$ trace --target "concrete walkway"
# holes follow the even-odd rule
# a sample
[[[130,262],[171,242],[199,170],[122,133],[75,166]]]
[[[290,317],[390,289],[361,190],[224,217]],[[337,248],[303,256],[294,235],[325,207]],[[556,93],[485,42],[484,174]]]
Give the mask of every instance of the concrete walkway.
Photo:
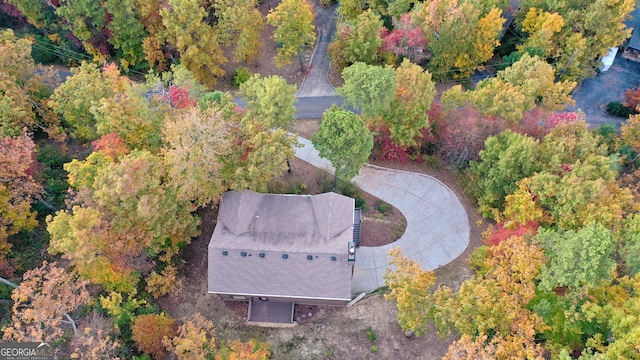
[[[300,88],[295,95],[298,97],[310,97],[333,96],[335,93],[335,89],[328,79],[328,74],[330,65],[330,61],[327,55],[328,46],[332,39],[336,29],[335,18],[335,11],[337,3],[330,7],[326,7],[316,4],[314,7],[314,13],[316,18],[318,37],[316,45],[307,69],[307,73]]]
[[[454,260],[465,250],[469,242],[470,226],[468,217],[464,208],[454,193],[437,179],[423,174],[389,169],[367,164],[353,180],[363,190],[394,206],[402,212],[407,221],[406,231],[399,240],[387,245],[378,247],[358,247],[352,283],[352,293],[370,292],[384,285],[382,277],[388,264],[386,252],[391,248],[401,247],[404,255],[418,262],[424,270],[433,270]],[[321,158],[309,140],[299,137],[299,142],[304,146],[296,149],[296,157],[313,165],[333,173],[333,168],[328,160]]]

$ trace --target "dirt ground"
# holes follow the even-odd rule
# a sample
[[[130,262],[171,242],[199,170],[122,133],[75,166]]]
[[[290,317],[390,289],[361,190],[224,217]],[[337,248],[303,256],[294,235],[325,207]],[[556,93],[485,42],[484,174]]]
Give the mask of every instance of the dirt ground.
[[[276,55],[276,47],[273,39],[274,27],[266,23],[266,16],[271,8],[275,8],[280,1],[276,0],[262,1],[258,8],[265,17],[265,26],[262,32],[260,41],[262,47],[258,57],[248,63],[233,62],[233,55],[231,49],[226,49],[224,54],[228,62],[220,66],[225,71],[225,75],[217,80],[216,90],[233,92],[238,89],[233,83],[233,79],[237,66],[243,66],[247,68],[251,74],[259,74],[263,76],[276,75],[282,76],[289,84],[294,84],[299,88],[304,78],[304,71],[301,70],[299,61],[297,57],[293,58],[291,63],[281,68],[277,68],[273,60]],[[310,48],[305,50],[302,55],[304,64],[308,63],[314,48]],[[317,1],[313,1],[314,5],[318,6]]]
[[[182,285],[174,293],[159,300],[162,307],[178,318],[188,318],[198,311],[216,324],[216,336],[219,342],[225,339],[239,339],[245,341],[254,338],[271,343],[273,359],[440,359],[447,351],[449,345],[455,338],[441,339],[433,331],[419,338],[407,337],[397,323],[395,303],[384,299],[384,291],[371,294],[350,308],[323,307],[314,306],[296,307],[294,315],[297,324],[292,327],[279,327],[269,328],[246,325],[247,303],[225,303],[215,296],[207,294],[207,246],[214,228],[218,208],[210,207],[199,211],[202,222],[200,236],[184,249],[186,262],[182,269]],[[481,244],[481,231],[486,227],[471,202],[465,197],[452,172],[446,169],[435,169],[423,164],[400,164],[385,162],[375,162],[381,166],[425,173],[437,178],[453,190],[459,197],[468,214],[471,227],[470,246],[457,260],[436,270],[437,285],[446,285],[455,289],[472,274],[465,263],[471,251]],[[291,174],[285,174],[279,181],[285,179],[295,185],[297,179],[304,179],[308,191],[316,191],[312,178],[319,175],[318,171],[299,160],[293,160]],[[292,130],[302,136],[309,136],[318,126],[318,120],[302,120],[295,123]],[[378,235],[376,241],[392,241],[390,237]],[[363,222],[363,231],[369,225]],[[367,236],[363,232],[363,241]]]
[[[201,234],[184,249],[185,262],[181,269],[182,280],[174,293],[159,299],[160,306],[178,319],[188,319],[197,311],[215,323],[217,341],[228,339],[238,339],[245,341],[254,338],[272,344],[272,359],[440,359],[446,352],[454,338],[440,339],[433,331],[419,338],[407,337],[397,323],[395,302],[384,300],[383,292],[372,293],[350,308],[306,306],[295,308],[296,326],[269,328],[246,325],[247,303],[225,303],[215,296],[207,294],[207,246],[214,229],[217,216],[217,207],[210,207],[200,210],[199,215],[202,219]],[[455,289],[472,274],[466,264],[468,256],[481,243],[481,233],[486,226],[482,221],[472,203],[465,197],[452,171],[442,168],[435,169],[425,164],[398,164],[377,161],[376,165],[424,173],[434,176],[452,189],[460,199],[468,214],[471,227],[470,244],[466,251],[455,261],[436,270],[437,285],[444,284]],[[381,204],[372,195],[364,194],[365,204],[362,239],[364,244],[372,246],[390,242],[401,236],[406,224],[404,217],[394,208],[385,216],[378,209]],[[277,74],[284,77],[290,83],[300,86],[304,76],[296,59],[283,69],[276,69],[272,60],[275,55],[275,47],[272,39],[273,27],[267,25],[262,35],[263,47],[260,58],[246,65],[250,72],[265,75]],[[332,181],[331,176],[299,160],[291,162],[292,173],[284,175],[272,185],[272,190],[288,191],[305,187],[302,193],[316,193],[327,180]],[[316,130],[319,124],[319,120],[298,120],[292,127],[291,131],[307,138]],[[219,90],[234,90],[232,79],[237,63],[229,62],[222,67],[228,72],[219,82]],[[334,86],[341,86],[340,74],[332,66],[329,77]],[[277,5],[277,1],[272,0],[259,5],[263,15]],[[305,53],[306,61],[311,53],[311,49]],[[313,0],[314,6],[320,6],[317,0]]]

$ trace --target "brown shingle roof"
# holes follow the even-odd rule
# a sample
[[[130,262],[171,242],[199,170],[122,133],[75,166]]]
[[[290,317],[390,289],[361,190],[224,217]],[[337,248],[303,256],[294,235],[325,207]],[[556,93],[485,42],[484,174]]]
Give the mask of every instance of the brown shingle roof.
[[[261,194],[249,191],[224,193],[221,203],[217,224],[209,246],[209,273],[208,284],[209,292],[215,293],[332,299],[350,299],[352,266],[347,263],[348,242],[352,240],[354,203],[353,199],[334,193],[315,195],[289,195]]]

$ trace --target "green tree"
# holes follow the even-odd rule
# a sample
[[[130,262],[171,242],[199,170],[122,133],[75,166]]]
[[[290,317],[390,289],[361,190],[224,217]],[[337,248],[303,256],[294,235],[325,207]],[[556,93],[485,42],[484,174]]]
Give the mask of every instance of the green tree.
[[[253,116],[264,124],[268,128],[281,128],[287,130],[294,120],[295,108],[293,104],[296,100],[295,94],[296,87],[287,83],[285,79],[277,75],[262,77],[258,74],[254,74],[244,83],[240,87],[240,95],[246,100],[248,116]]]
[[[368,119],[375,118],[388,109],[394,97],[396,89],[395,74],[393,68],[370,65],[361,62],[357,62],[344,70],[342,74],[345,83],[335,91],[344,99],[345,104],[362,109],[362,116]]]
[[[197,234],[198,218],[191,214],[193,208],[189,202],[178,199],[177,189],[169,183],[166,168],[161,158],[146,151],[135,150],[120,158],[118,162],[97,162],[92,181],[75,182],[81,176],[77,172],[92,173],[90,166],[73,165],[65,168],[70,172],[71,186],[86,186],[78,188],[77,205],[70,211],[59,211],[55,216],[47,218],[48,230],[51,235],[50,253],[60,253],[70,260],[80,275],[114,290],[129,291],[134,289],[137,282],[136,271],[140,271],[141,264],[156,259],[168,263],[191,238]]]
[[[495,218],[497,210],[502,211],[506,196],[514,192],[517,188],[517,182],[532,175],[541,169],[537,159],[539,145],[538,141],[530,137],[516,133],[508,129],[496,136],[489,137],[485,142],[485,149],[480,152],[481,161],[471,163],[468,171],[476,185],[477,189],[479,210],[484,217]]]
[[[565,286],[577,291],[584,286],[589,287],[597,286],[603,281],[611,279],[616,265],[612,257],[615,247],[613,234],[599,223],[590,223],[576,231],[570,230],[553,230],[549,229],[540,231],[535,239],[545,251],[549,261],[542,269],[539,276],[541,289],[549,291],[556,288]]]
[[[418,141],[422,136],[421,130],[429,126],[429,119],[427,113],[436,94],[435,84],[431,78],[431,74],[427,71],[405,59],[400,66],[395,71],[395,78],[396,88],[393,100],[391,102],[388,111],[383,114],[382,121],[385,126],[389,127],[391,134],[391,140],[395,143],[404,146],[413,146],[418,144]]]
[[[346,179],[350,179],[359,173],[360,168],[365,164],[370,154],[373,147],[373,137],[365,125],[356,115],[349,111],[334,106],[323,114],[322,122],[317,133],[313,134],[311,139],[314,146],[319,152],[320,156],[330,160],[335,169],[335,186],[338,178]]]
[[[438,81],[456,76],[467,77],[477,68],[492,57],[494,48],[499,44],[498,38],[505,20],[501,16],[501,10],[493,9],[485,15],[471,2],[464,2],[444,0],[434,0],[423,3],[413,14],[413,20],[421,26],[426,36],[427,42],[427,49],[432,54],[427,67]]]
[[[73,137],[83,142],[96,140],[99,136],[96,130],[96,121],[90,109],[102,99],[111,97],[116,93],[124,90],[129,81],[122,77],[116,67],[112,65],[102,71],[94,64],[83,62],[80,67],[71,69],[72,75],[54,91],[50,104],[55,111],[63,116],[64,123]]]
[[[96,130],[99,135],[105,135],[116,132],[130,149],[144,149],[154,152],[160,151],[162,143],[162,125],[166,115],[170,110],[170,105],[165,99],[152,96],[148,98],[143,85],[129,83],[119,92],[108,98],[102,98],[91,106],[90,111],[96,121]]]
[[[28,131],[45,130],[49,136],[59,139],[64,135],[60,133],[58,118],[48,105],[49,88],[53,87],[54,80],[51,73],[42,68],[38,68],[31,56],[31,42],[26,39],[17,39],[12,30],[8,29],[0,31],[0,89],[0,136],[19,136],[25,127]]]
[[[383,41],[380,35],[383,24],[382,20],[370,9],[357,16],[353,26],[349,26],[343,43],[344,49],[343,48],[344,56],[348,63],[363,62],[372,65],[378,63],[378,50],[382,45]]]
[[[587,1],[583,0],[568,2],[551,2],[543,0],[526,0],[520,5],[521,10],[516,19],[529,32],[529,38],[526,38],[525,43],[541,45],[550,44],[556,54],[552,62],[560,78],[578,81],[595,74],[595,70],[598,65],[598,59],[607,54],[610,48],[621,44],[630,36],[630,29],[626,28],[624,21],[634,8],[635,4],[633,0],[619,0],[611,1],[605,0]],[[551,18],[547,14],[557,18],[556,14],[565,20],[560,32],[543,30],[544,26],[550,29],[551,23],[545,22]],[[544,37],[553,33],[551,45]],[[528,16],[533,7],[538,16]],[[535,18],[536,25],[532,26],[531,21]],[[542,31],[548,34],[538,33]],[[524,25],[526,19],[528,24]],[[552,26],[557,27],[557,23]],[[557,41],[557,45],[552,44]]]
[[[619,251],[624,264],[626,268],[626,273],[630,276],[634,276],[640,272],[640,214],[634,214],[626,219],[625,218],[624,226],[621,232],[619,243],[620,249]]]
[[[102,5],[107,13],[110,15],[110,21],[105,25],[111,34],[109,41],[117,51],[116,57],[120,59],[120,63],[124,69],[128,69],[134,66],[139,66],[145,59],[145,53],[143,47],[143,40],[149,36],[140,18],[141,17],[136,0],[107,0]]]
[[[216,11],[221,38],[226,45],[235,44],[234,57],[235,61],[247,62],[253,59],[259,54],[261,46],[260,41],[260,34],[264,28],[264,20],[262,15],[257,8],[258,0],[252,0],[232,1],[230,0],[222,0],[214,2],[214,7]]]
[[[315,42],[316,38],[314,26],[314,15],[312,11],[312,5],[306,0],[283,0],[280,4],[267,15],[267,22],[271,25],[276,27],[273,37],[278,46],[275,62],[277,66],[281,67],[290,63],[293,56],[297,55],[299,59],[301,71],[305,71],[301,52],[305,47],[312,46]]]
[[[495,78],[487,79],[480,82],[475,90],[463,92],[461,86],[456,86],[446,91],[442,97],[442,101],[449,106],[459,106],[465,104],[470,104],[483,113],[490,116],[500,116],[513,123],[521,119],[525,113],[538,105],[544,109],[556,111],[561,110],[565,107],[574,104],[570,94],[577,83],[571,81],[555,82],[555,73],[551,65],[541,60],[536,56],[532,57],[526,54],[510,67],[499,72]]]
[[[65,19],[65,24],[77,39],[81,40],[86,51],[93,56],[96,61],[105,61],[109,55],[108,42],[108,36],[103,32],[105,28],[106,22],[107,14],[101,3],[89,0],[79,0],[77,1],[70,1],[63,2],[56,8],[56,12],[59,17]]]
[[[209,86],[214,86],[217,82],[216,78],[225,74],[219,66],[227,61],[220,46],[219,32],[205,21],[207,14],[205,9],[198,0],[169,0],[169,7],[161,10],[162,21],[166,29],[166,38],[168,42],[175,46],[180,53],[181,64],[194,73],[197,79]]]

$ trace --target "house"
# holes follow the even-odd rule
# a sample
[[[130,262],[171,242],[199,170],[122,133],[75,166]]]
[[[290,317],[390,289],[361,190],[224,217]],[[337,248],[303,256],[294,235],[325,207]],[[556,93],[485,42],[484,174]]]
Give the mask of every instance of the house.
[[[638,27],[636,24],[628,41],[626,45],[622,54],[622,57],[633,61],[640,62],[640,30],[637,31]]]
[[[351,299],[351,281],[355,259],[355,238],[359,239],[359,219],[355,219],[356,215],[354,199],[335,193],[307,195],[262,194],[246,190],[241,192],[232,191],[224,193],[220,204],[217,224],[208,247],[208,293],[219,295],[224,300],[249,301],[249,321],[292,322],[294,304],[327,305],[345,306]],[[354,225],[357,221],[358,227],[354,233]]]

